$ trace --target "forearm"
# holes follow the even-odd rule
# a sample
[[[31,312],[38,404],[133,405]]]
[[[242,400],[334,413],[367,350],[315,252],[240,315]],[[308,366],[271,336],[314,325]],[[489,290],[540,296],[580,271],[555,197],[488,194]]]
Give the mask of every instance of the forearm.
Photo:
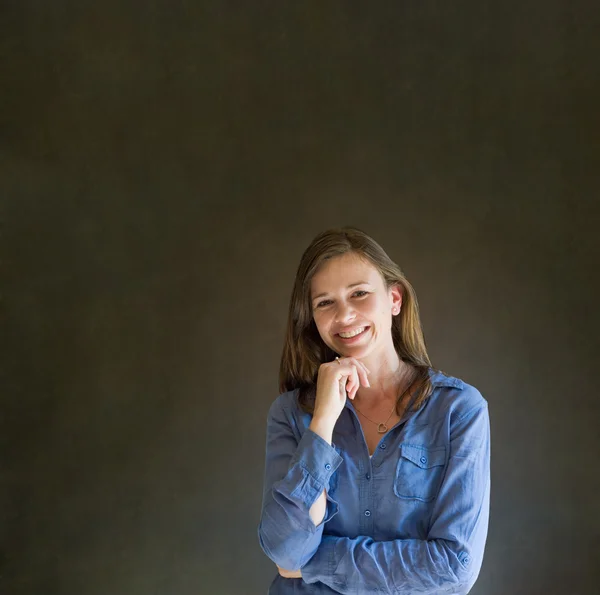
[[[317,526],[322,522],[325,516],[326,512],[326,490],[323,491],[315,502],[311,507],[309,512],[312,522]]]
[[[418,592],[429,595],[433,595],[452,588],[459,589],[469,581],[470,573],[462,557],[458,557],[452,544],[443,540],[396,540],[385,542],[376,542],[370,537],[362,536],[351,538],[323,535],[318,550],[301,570],[303,580],[309,584],[319,581],[340,593],[349,595],[358,592],[377,592],[393,594]]]
[[[326,499],[326,489],[331,475],[343,460],[331,446],[332,429],[317,421],[303,436],[293,452],[291,442],[289,451],[291,455],[289,461],[273,456],[269,457],[269,452],[277,452],[269,446],[266,468],[267,478],[262,511],[259,533],[260,543],[267,556],[279,566],[286,569],[297,569],[307,562],[317,549],[323,532],[323,527],[327,520],[337,513],[337,503]],[[281,438],[273,431],[270,442],[281,447]],[[274,482],[269,480],[269,474],[279,478]]]
[[[326,491],[325,488],[310,509],[310,517],[316,527],[322,522],[325,517],[326,511]],[[331,445],[332,440],[333,425],[326,420],[314,419],[308,427]]]

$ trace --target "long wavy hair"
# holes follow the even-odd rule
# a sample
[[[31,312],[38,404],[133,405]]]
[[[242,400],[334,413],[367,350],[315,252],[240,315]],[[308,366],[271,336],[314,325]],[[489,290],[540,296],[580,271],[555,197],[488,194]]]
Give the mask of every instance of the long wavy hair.
[[[302,256],[297,272],[290,301],[288,319],[280,365],[279,388],[281,392],[299,389],[298,396],[299,405],[305,412],[314,413],[317,374],[321,364],[333,360],[337,354],[321,339],[313,317],[310,296],[312,278],[325,261],[349,253],[354,253],[376,267],[383,279],[387,289],[396,284],[400,286],[402,294],[402,307],[400,313],[392,318],[392,335],[394,345],[400,359],[416,368],[417,375],[412,385],[412,410],[417,410],[431,394],[433,389],[429,374],[431,363],[427,352],[420,321],[418,304],[415,292],[398,265],[392,260],[378,243],[360,229],[348,226],[326,230],[315,237]],[[396,407],[398,415],[402,403],[398,402]]]

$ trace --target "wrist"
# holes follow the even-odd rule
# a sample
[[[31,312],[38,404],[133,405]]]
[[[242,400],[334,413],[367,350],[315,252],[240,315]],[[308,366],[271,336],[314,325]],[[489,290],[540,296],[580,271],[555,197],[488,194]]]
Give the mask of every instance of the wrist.
[[[313,418],[308,428],[325,440],[330,444],[332,443],[332,438],[333,430],[335,423],[331,420],[326,418],[320,417],[313,417]]]

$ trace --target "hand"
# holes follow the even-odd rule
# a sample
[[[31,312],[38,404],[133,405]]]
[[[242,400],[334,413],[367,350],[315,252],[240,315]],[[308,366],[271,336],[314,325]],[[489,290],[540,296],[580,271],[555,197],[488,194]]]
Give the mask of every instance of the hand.
[[[293,571],[282,569],[281,567],[277,566],[280,575],[285,578],[302,578],[301,571],[300,569],[296,570],[291,570]]]
[[[364,364],[354,357],[344,357],[321,365],[318,371],[314,417],[328,420],[331,424],[335,424],[346,402],[346,397],[353,399],[361,384],[369,387],[368,375],[370,372]]]

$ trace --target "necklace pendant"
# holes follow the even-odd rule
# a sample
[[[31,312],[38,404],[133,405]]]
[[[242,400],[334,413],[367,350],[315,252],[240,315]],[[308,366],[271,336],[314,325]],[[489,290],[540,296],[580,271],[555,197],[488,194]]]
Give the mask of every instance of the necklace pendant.
[[[385,423],[380,423],[378,426],[378,433],[382,434],[386,432],[387,432],[388,428]]]

